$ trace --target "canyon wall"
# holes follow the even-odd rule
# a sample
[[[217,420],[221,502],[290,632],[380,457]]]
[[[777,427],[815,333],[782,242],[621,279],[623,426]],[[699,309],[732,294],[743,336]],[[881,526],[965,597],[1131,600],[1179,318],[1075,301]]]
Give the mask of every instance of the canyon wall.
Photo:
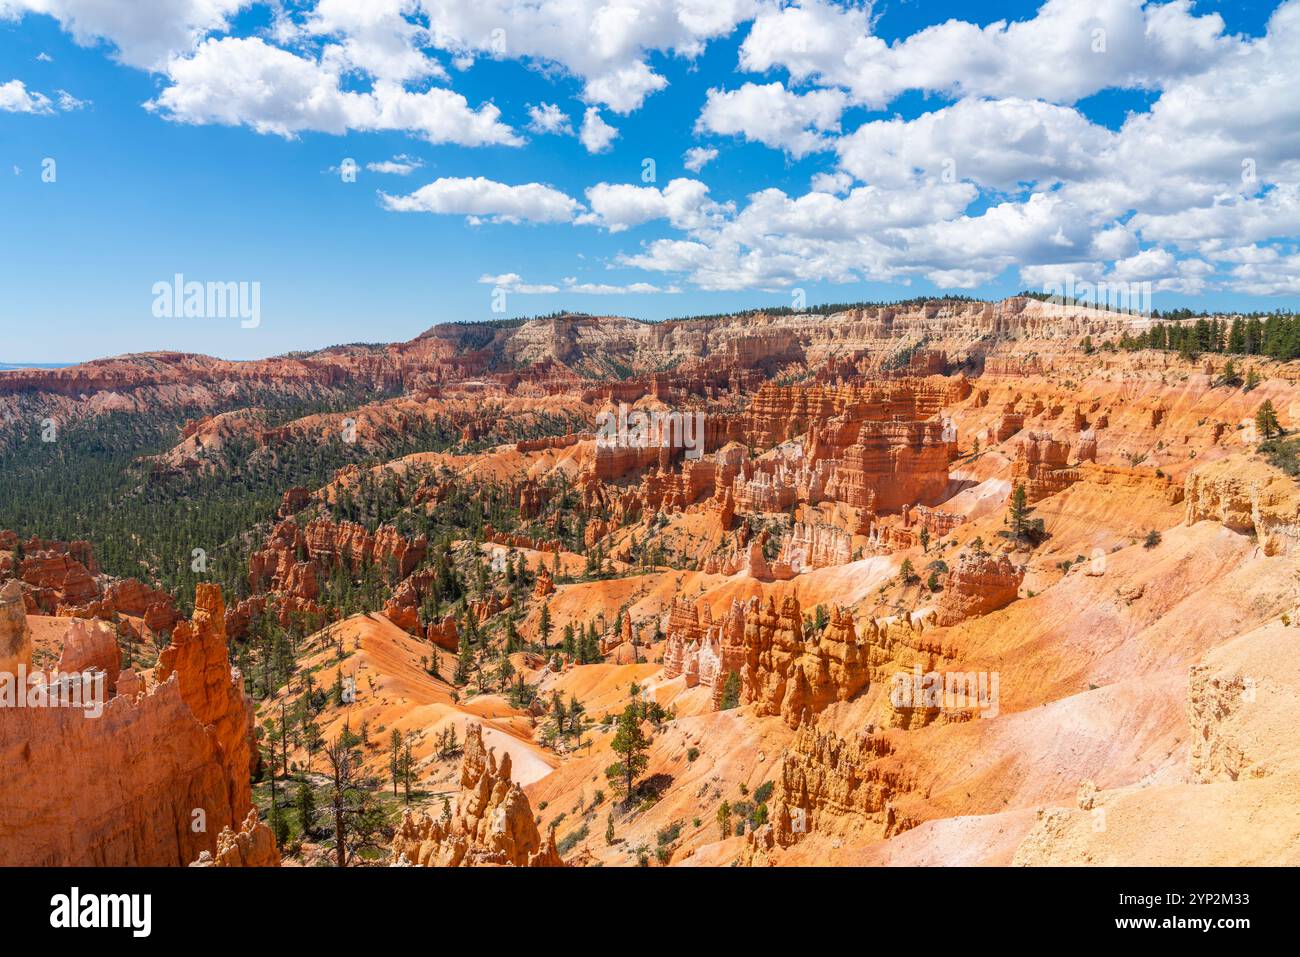
[[[97,717],[91,709],[66,707],[0,709],[0,764],[5,770],[5,800],[0,803],[0,866],[183,866],[218,849],[218,836],[224,827],[239,829],[251,810],[250,772],[257,754],[252,739],[253,708],[227,658],[223,605],[216,586],[199,585],[194,622],[181,622],[149,685],[133,671],[123,671]],[[11,583],[0,591],[0,649],[17,649],[8,659],[30,659],[30,632],[20,610],[19,590]],[[64,662],[90,668],[99,655],[84,635],[103,627],[70,620],[73,642],[65,647]]]

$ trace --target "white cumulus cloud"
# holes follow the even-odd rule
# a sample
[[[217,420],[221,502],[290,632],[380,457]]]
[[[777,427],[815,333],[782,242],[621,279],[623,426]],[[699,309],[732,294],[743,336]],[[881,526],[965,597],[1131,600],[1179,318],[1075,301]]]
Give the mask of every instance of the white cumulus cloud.
[[[474,222],[539,223],[560,223],[572,221],[582,207],[580,203],[561,192],[543,184],[533,183],[510,185],[480,177],[466,178],[447,177],[438,179],[403,197],[380,193],[381,202],[385,209],[397,212],[424,212],[442,214],[464,215]]]

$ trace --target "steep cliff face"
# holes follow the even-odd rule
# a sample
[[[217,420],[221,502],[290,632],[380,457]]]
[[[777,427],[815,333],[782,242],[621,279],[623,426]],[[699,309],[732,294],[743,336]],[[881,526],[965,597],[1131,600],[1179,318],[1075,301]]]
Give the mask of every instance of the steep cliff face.
[[[494,753],[484,746],[481,725],[473,722],[467,728],[456,807],[449,819],[422,811],[406,810],[391,845],[394,858],[416,866],[446,867],[496,865],[539,867],[564,865],[556,849],[553,831],[543,840],[537,828],[529,799],[511,777],[511,759],[507,752],[498,763]]]
[[[116,694],[101,702],[102,712],[86,707],[5,708],[0,715],[0,761],[5,769],[5,800],[0,803],[0,865],[41,865],[182,866],[217,848],[222,828],[239,828],[251,809],[252,708],[227,660],[220,591],[214,586],[200,586],[194,621],[180,624],[147,690],[135,672],[124,672],[116,679]],[[94,639],[106,626],[69,619],[70,639],[64,646],[63,661],[92,668],[112,660]],[[0,627],[13,627],[14,593],[8,586],[0,604]]]

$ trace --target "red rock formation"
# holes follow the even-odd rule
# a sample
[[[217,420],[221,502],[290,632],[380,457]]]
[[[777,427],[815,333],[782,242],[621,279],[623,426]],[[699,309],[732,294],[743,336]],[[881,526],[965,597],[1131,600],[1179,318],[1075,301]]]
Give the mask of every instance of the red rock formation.
[[[1024,566],[1017,566],[1006,554],[994,555],[964,552],[948,575],[936,616],[936,624],[943,626],[953,625],[969,618],[987,614],[1002,608],[1016,600],[1025,573]]]
[[[4,800],[0,802],[0,866],[39,865],[182,866],[217,848],[218,833],[225,827],[237,828],[251,810],[250,787],[252,709],[227,661],[220,594],[215,586],[199,586],[194,623],[179,624],[147,694],[133,671],[119,674],[116,695],[107,700],[98,716],[83,708],[4,709],[0,717],[0,764],[4,769]],[[0,592],[0,657],[11,647],[22,657],[23,638],[4,633],[18,622],[19,596],[14,586]],[[70,662],[84,654],[98,660],[104,652],[74,638],[63,659]],[[102,627],[72,620],[67,627],[88,638]]]
[[[759,536],[745,544],[738,535],[731,551],[709,555],[702,564],[702,570],[708,574],[720,574],[730,576],[740,574],[762,581],[784,581],[792,579],[797,574],[790,562],[782,559],[769,562],[765,556],[765,547],[768,537],[765,529]]]
[[[602,539],[609,535],[613,529],[611,523],[598,519],[594,519],[588,523],[584,531],[584,544],[586,548],[591,549]]]
[[[320,576],[327,576],[341,562],[354,574],[367,564],[377,564],[384,575],[394,575],[402,584],[427,553],[427,540],[423,535],[411,541],[386,524],[371,535],[363,526],[349,522],[336,523],[320,517],[303,527],[290,517],[277,524],[262,547],[249,558],[249,580],[254,596],[239,604],[228,617],[228,629],[233,636],[242,635],[252,615],[264,613],[268,597],[273,598],[278,621],[288,628],[296,616],[304,616],[313,624],[325,619],[325,610],[318,605]],[[412,624],[411,614],[419,603],[399,587],[385,610],[413,633],[418,623]]]
[[[849,618],[837,611],[835,633],[830,630],[813,646],[805,646],[801,608],[796,598],[787,595],[778,609],[772,597],[761,608],[755,599],[747,606],[744,636],[744,664],[740,673],[742,702],[753,704],[757,714],[780,714],[791,727],[797,727],[806,709],[814,714],[833,700],[845,700],[860,691],[867,683],[866,663]]]
[[[159,589],[153,588],[134,579],[111,582],[106,588],[103,595],[116,612],[141,617],[148,628],[156,634],[169,633],[180,618],[171,595]]]
[[[297,486],[289,489],[284,493],[281,504],[277,510],[277,517],[282,519],[290,517],[305,507],[311,500],[310,491],[304,487]]]
[[[755,597],[744,603],[734,601],[726,617],[714,622],[706,605],[695,606],[687,600],[675,600],[669,611],[664,654],[664,676],[667,680],[684,674],[687,686],[703,685],[711,690],[715,707],[720,703],[725,680],[732,671],[739,674],[742,703],[753,703],[758,714],[781,714],[794,727],[805,712],[816,714],[833,702],[850,699],[864,689],[869,681],[868,645],[857,637],[851,615],[833,607],[829,624],[816,639],[804,642],[801,608],[795,598],[785,598],[779,612],[772,597],[765,606]]]
[[[508,594],[504,599],[496,594],[492,593],[482,600],[470,600],[470,608],[478,622],[482,623],[513,605],[513,600]]]
[[[534,518],[541,514],[550,498],[550,489],[530,479],[519,488],[519,510],[521,519],[526,521]]]
[[[30,669],[32,664],[32,648],[30,631],[27,622],[23,590],[16,580],[10,580],[0,590],[0,673],[15,675],[22,669]]]
[[[528,453],[566,448],[574,446],[581,441],[594,439],[594,434],[588,433],[570,433],[562,436],[550,436],[517,442],[515,446],[516,451],[522,453]]]
[[[99,594],[99,589],[86,566],[68,553],[52,551],[41,551],[34,553],[25,553],[18,576],[26,584],[36,606],[45,614],[54,614],[59,604],[79,605],[95,599]]]
[[[83,541],[63,542],[43,540],[33,537],[23,544],[24,557],[15,576],[26,586],[28,611],[63,617],[96,618],[111,621],[121,614],[143,618],[145,626],[156,634],[165,634],[174,626],[179,617],[170,594],[133,579],[110,581],[102,590],[95,578],[98,569],[90,543]],[[11,531],[0,531],[0,548],[10,552],[3,565],[14,574],[12,554],[18,543],[17,536]]]
[[[543,842],[529,801],[522,789],[512,781],[510,755],[506,753],[498,764],[494,752],[484,747],[481,724],[469,723],[466,733],[459,791],[453,816],[449,820],[423,811],[406,810],[390,847],[395,857],[413,865],[440,867],[495,865],[522,866],[564,866],[555,846],[553,829]]]
[[[121,654],[114,629],[105,623],[96,621],[88,623],[74,618],[64,635],[63,646],[55,670],[62,673],[101,671],[106,675],[106,687],[109,694],[115,693],[121,662]]]
[[[545,598],[555,592],[555,586],[550,572],[547,566],[541,565],[538,570],[534,591],[535,598]]]
[[[1027,502],[1031,504],[1063,490],[1080,479],[1079,470],[1068,466],[1070,443],[1054,440],[1050,434],[1045,432],[1030,432],[1019,442],[1017,456],[1013,464],[1012,484],[1024,484]]]
[[[188,866],[194,867],[279,867],[281,862],[279,850],[269,827],[260,821],[256,809],[252,809],[237,831],[227,826],[218,835],[215,856],[207,850],[202,851],[198,859]]]
[[[1018,432],[1024,427],[1025,415],[1008,408],[998,420],[994,432],[994,441],[999,442],[1005,441]]]
[[[794,572],[799,573],[818,568],[847,564],[852,560],[852,536],[848,531],[826,523],[796,522],[782,549],[780,559],[788,563]]]
[[[734,495],[730,488],[726,488],[719,502],[717,511],[718,525],[719,530],[724,533],[730,530],[734,521],[736,508]]]
[[[414,540],[406,539],[390,526],[384,525],[371,535],[363,526],[350,522],[335,523],[323,517],[312,521],[303,527],[291,518],[277,524],[264,546],[250,557],[250,583],[256,593],[265,587],[306,599],[317,598],[316,570],[327,571],[342,561],[354,573],[366,564],[377,563],[384,572],[393,569],[398,579],[407,577],[427,552],[427,539],[422,536]],[[311,573],[299,566],[310,564],[316,567]]]
[[[545,540],[519,535],[510,535],[495,531],[491,525],[485,525],[483,534],[485,543],[501,545],[508,548],[525,549],[550,553],[558,553],[563,550],[562,543],[555,539]]]
[[[916,788],[908,770],[891,759],[893,750],[884,736],[867,731],[848,741],[831,732],[820,733],[812,723],[801,724],[790,747],[785,751],[769,802],[769,823],[749,834],[741,857],[744,865],[772,864],[774,849],[791,845],[810,832],[833,831],[850,822],[856,831],[863,820],[872,824],[878,838],[890,837],[918,823],[898,813],[894,799]]]
[[[201,724],[213,728],[230,784],[229,805],[240,813],[251,804],[250,774],[256,769],[259,758],[255,743],[252,702],[243,691],[241,680],[232,671],[228,658],[224,603],[219,586],[200,582],[196,587],[194,619],[176,626],[170,645],[161,651],[155,673],[156,682],[163,683],[175,676],[183,700]]]
[[[83,540],[66,541],[44,540],[33,536],[21,544],[25,555],[30,555],[47,552],[66,555],[84,565],[91,575],[99,574],[99,570],[90,542]],[[14,552],[19,542],[18,534],[9,530],[0,530],[0,551]],[[13,575],[12,563],[6,565],[9,575]]]
[[[440,622],[430,622],[426,629],[426,637],[428,641],[449,651],[456,651],[459,646],[458,625],[455,614],[448,613]]]

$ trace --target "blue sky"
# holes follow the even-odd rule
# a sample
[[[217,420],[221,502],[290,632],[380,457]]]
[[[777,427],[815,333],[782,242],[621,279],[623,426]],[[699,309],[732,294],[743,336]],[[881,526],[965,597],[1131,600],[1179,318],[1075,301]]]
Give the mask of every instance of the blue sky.
[[[0,289],[0,361],[69,361],[134,351],[177,349],[243,359],[343,342],[405,340],[437,322],[538,314],[564,309],[656,319],[772,304],[967,294],[994,297],[1055,282],[1150,283],[1156,307],[1295,308],[1300,302],[1300,75],[1300,3],[1004,3],[779,3],[756,0],[571,0],[527,4],[506,0],[325,0],[275,4],[222,0],[0,0]],[[262,307],[256,329],[227,318],[155,317],[153,285],[181,273],[187,280],[259,283]],[[686,168],[690,149],[717,151],[702,167]],[[346,158],[359,165],[354,182],[339,173]],[[604,144],[593,134],[605,124],[618,134]]]

